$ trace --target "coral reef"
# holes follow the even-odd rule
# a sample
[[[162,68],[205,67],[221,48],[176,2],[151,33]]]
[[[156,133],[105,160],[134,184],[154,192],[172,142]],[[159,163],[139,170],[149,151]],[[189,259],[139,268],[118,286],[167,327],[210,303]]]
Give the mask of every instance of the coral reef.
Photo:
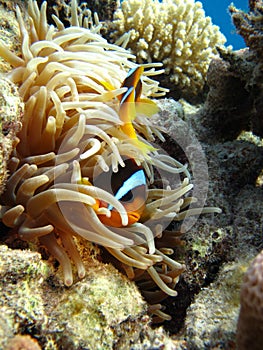
[[[79,236],[103,246],[118,261],[129,278],[135,280],[142,289],[144,297],[154,306],[148,310],[159,317],[169,319],[160,309],[159,302],[167,295],[176,296],[175,286],[181,273],[185,269],[184,265],[169,257],[173,252],[173,248],[180,245],[180,228],[169,232],[166,228],[174,217],[179,222],[186,218],[204,213],[221,212],[218,208],[204,208],[204,201],[199,208],[193,204],[197,201],[187,193],[194,187],[189,182],[190,174],[187,168],[173,158],[160,152],[149,144],[157,136],[163,141],[161,133],[150,121],[146,112],[140,112],[134,121],[130,111],[123,108],[123,96],[127,88],[122,82],[130,79],[129,69],[136,73],[138,68],[131,60],[132,56],[125,50],[109,43],[98,34],[99,24],[82,27],[85,20],[79,15],[76,1],[71,1],[71,26],[66,28],[58,17],[53,17],[57,27],[47,25],[45,1],[39,10],[36,1],[29,0],[28,9],[30,26],[27,30],[18,6],[16,12],[21,34],[21,55],[17,55],[9,50],[5,43],[0,42],[0,54],[14,67],[7,76],[19,86],[19,93],[25,104],[22,128],[18,135],[19,139],[9,163],[10,176],[2,197],[1,217],[3,224],[18,232],[19,237],[27,241],[38,239],[60,263],[63,269],[65,286],[73,285],[72,262],[76,267],[79,280],[85,276],[85,268],[73,237]],[[164,90],[141,69],[138,81],[134,87],[136,98],[133,102],[136,113],[139,103],[154,107],[155,114],[158,109],[155,103],[145,97],[163,95]],[[124,196],[116,197],[123,187],[118,180],[131,169],[131,165],[144,176],[144,183],[135,184]],[[155,171],[163,171],[177,176],[170,185],[160,188],[155,183]],[[142,188],[147,191],[147,198],[138,209]],[[127,132],[124,123],[128,124],[133,136]],[[159,66],[153,64],[149,75],[154,74],[154,67]],[[127,209],[132,205],[136,206],[133,212]],[[129,222],[131,215],[137,219]],[[126,174],[124,185],[128,182]],[[116,217],[117,224],[112,225]]]
[[[212,60],[207,73],[207,83],[209,90],[206,100],[204,104],[197,113],[193,114],[192,120],[198,133],[198,139],[202,141],[209,139],[209,142],[218,142],[230,140],[234,140],[239,135],[242,130],[248,130],[250,125],[250,116],[253,106],[250,95],[245,86],[246,82],[241,80],[239,75],[234,73],[231,69],[230,63],[220,58]],[[237,54],[233,54],[237,58]]]
[[[244,277],[244,280],[241,289],[241,307],[238,321],[237,332],[237,345],[239,350],[251,349],[252,350],[258,350],[262,348],[263,336],[263,320],[262,316],[263,306],[263,295],[262,291],[263,279],[263,250],[256,257],[247,271]]]
[[[219,48],[220,58],[212,60],[208,70],[207,79],[209,90],[205,103],[193,120],[198,131],[198,137],[202,140],[209,137],[210,142],[222,141],[235,139],[239,134],[243,130],[251,131],[255,134],[261,137],[263,136],[263,123],[262,119],[263,109],[263,102],[262,47],[263,33],[262,16],[263,8],[262,1],[251,1],[250,6],[250,12],[246,13],[237,9],[231,4],[230,11],[234,23],[238,31],[243,37],[248,47],[238,51],[232,51],[228,49]]]
[[[114,13],[119,5],[119,1],[117,0],[90,0],[87,5],[88,5],[89,10],[93,13],[95,13],[96,12],[98,16],[100,21],[104,22],[105,21],[111,21],[113,18]],[[82,0],[79,3],[80,5],[86,1]]]
[[[211,58],[217,56],[216,46],[224,44],[226,40],[219,28],[211,23],[211,18],[205,16],[201,2],[196,2],[192,0],[185,1],[177,0],[165,0],[161,2],[150,0],[125,0],[121,3],[121,7],[115,12],[113,24],[113,37],[115,42],[119,43],[126,40],[127,47],[136,55],[138,62],[163,62],[165,71],[171,81],[169,87],[173,85],[178,90],[194,94],[200,92],[204,84],[206,78],[206,74]]]
[[[239,289],[244,272],[249,265],[250,260],[263,247],[262,242],[263,213],[262,208],[262,185],[257,185],[257,179],[261,172],[263,162],[262,141],[248,133],[244,133],[237,139],[223,142],[207,137],[201,142],[202,156],[195,138],[199,129],[203,127],[203,135],[209,135],[211,129],[193,122],[198,115],[200,108],[191,106],[181,99],[179,103],[171,99],[166,99],[158,102],[161,110],[158,117],[153,117],[157,125],[162,125],[169,136],[166,148],[168,152],[176,152],[178,160],[184,162],[187,157],[196,180],[200,181],[197,175],[203,178],[204,161],[209,170],[209,181],[208,196],[210,203],[222,208],[222,214],[211,219],[200,217],[193,227],[184,234],[185,245],[181,252],[185,257],[187,269],[183,274],[177,286],[178,297],[173,300],[169,299],[164,303],[176,317],[164,325],[172,334],[183,328],[183,336],[177,335],[176,339],[186,340],[187,348],[200,350],[215,348],[234,349],[236,341],[235,337],[239,306]]]
[[[130,349],[131,344],[136,349],[155,347],[162,347],[166,349],[175,349],[173,343],[162,330],[155,332],[149,326],[149,318],[146,314],[146,305],[135,285],[129,281],[112,266],[103,264],[95,259],[89,258],[89,267],[86,278],[70,288],[63,286],[52,270],[51,265],[44,261],[38,253],[27,250],[8,249],[5,245],[0,245],[0,309],[1,313],[0,322],[0,349],[13,350],[11,346],[14,342],[28,344],[34,341],[28,338],[14,335],[29,333],[32,339],[37,339],[42,350],[53,350],[62,349],[73,350],[82,348],[101,349]],[[22,349],[33,350],[33,346]]]
[[[182,163],[188,162],[193,174],[195,188],[208,187],[204,197],[208,196],[210,204],[220,207],[223,212],[220,216],[200,217],[193,227],[184,233],[184,246],[177,236],[177,248],[172,258],[179,261],[185,261],[187,267],[176,286],[177,297],[162,301],[173,319],[163,325],[176,340],[167,339],[161,328],[153,330],[149,326],[146,308],[135,286],[128,281],[111,266],[102,264],[99,260],[108,261],[104,251],[98,254],[98,259],[92,259],[87,242],[74,239],[87,272],[87,276],[68,289],[61,284],[62,269],[56,265],[44,262],[38,254],[27,251],[0,249],[1,274],[4,296],[0,298],[10,312],[0,312],[0,338],[4,344],[18,334],[30,334],[32,339],[36,338],[43,349],[56,349],[61,346],[71,350],[88,347],[128,349],[148,349],[152,348],[208,350],[212,348],[230,350],[236,347],[236,324],[238,317],[238,293],[243,274],[252,259],[263,248],[262,239],[263,216],[262,207],[262,166],[263,162],[262,141],[246,129],[262,136],[262,116],[261,98],[262,89],[260,48],[253,44],[253,28],[260,23],[261,2],[253,0],[250,4],[250,14],[235,9],[232,13],[241,19],[242,28],[249,24],[248,48],[237,52],[219,48],[220,57],[211,61],[208,71],[208,96],[204,105],[194,107],[182,100],[176,101],[169,99],[159,100],[160,113],[152,117],[151,124],[156,126],[150,130],[164,130],[167,142],[158,144]],[[17,240],[17,236],[12,244],[10,232],[5,238],[1,227],[2,236],[11,247],[22,247],[29,244],[32,249],[38,249],[35,245]],[[145,284],[153,285],[147,277],[142,281],[134,268],[138,283],[144,288]],[[128,70],[124,68],[121,74],[115,87],[119,87]],[[145,135],[139,119],[134,122],[135,129]],[[169,228],[174,231],[178,231],[179,223],[173,222]],[[146,85],[153,86],[145,80],[144,95],[150,95]],[[255,350],[259,343],[259,336],[254,333]],[[260,27],[256,28],[254,39],[260,38]],[[108,259],[122,269],[121,263],[112,258]],[[117,296],[120,288],[122,298],[121,307]],[[93,332],[87,324],[91,324],[99,332]],[[41,250],[43,258],[48,258],[47,252]],[[86,331],[90,339],[81,338]],[[252,274],[248,274],[247,280],[251,282]],[[25,303],[27,310],[21,309]],[[20,266],[21,258],[25,262]],[[250,288],[245,295],[249,296]],[[182,223],[189,225],[187,220]],[[68,333],[69,337],[62,335]]]
[[[262,107],[261,105],[263,88],[261,82],[261,64],[253,60],[249,51],[245,49],[236,52],[232,52],[225,50],[220,50],[220,58],[212,60],[207,73],[207,82],[209,89],[208,95],[204,104],[193,116],[192,121],[198,133],[198,137],[201,141],[209,137],[209,142],[217,142],[233,140],[244,130],[251,131],[256,135],[262,136]]]
[[[6,78],[3,74],[11,69],[11,65],[0,57],[0,133],[0,193],[2,193],[7,176],[7,162],[12,151],[17,131],[19,131],[21,124],[20,124],[23,111],[23,105],[18,92],[16,85]],[[20,34],[18,24],[13,11],[6,4],[7,8],[0,2],[0,32],[1,40],[3,40],[10,50],[17,51],[20,47],[20,43],[18,39]]]
[[[233,22],[237,30],[237,33],[242,36],[247,46],[253,53],[255,57],[254,58],[259,60],[263,60],[263,17],[262,19],[263,5],[262,0],[249,0],[249,14],[243,11],[238,9],[232,4],[230,5],[229,10],[232,16]]]
[[[10,1],[2,1],[0,3],[0,32],[1,38],[8,47],[11,50],[15,52],[19,52],[20,48],[20,39],[19,41],[20,34],[19,27],[13,10],[14,8],[14,3],[10,4]],[[0,71],[5,72],[9,71],[13,67],[0,56]]]
[[[40,254],[27,251],[17,250],[17,251],[9,249],[1,244],[0,248],[1,262],[1,300],[0,304],[1,312],[1,341],[0,345],[3,349],[16,334],[31,333],[35,326],[37,328],[44,324],[43,307],[43,303],[41,297],[40,289],[44,279],[48,277],[50,271],[47,265],[41,261]]]
[[[185,322],[186,326],[186,338],[188,342],[189,349],[235,349],[235,331],[237,319],[237,315],[239,310],[239,290],[244,271],[244,267],[246,267],[249,259],[243,261],[242,259],[238,262],[225,264],[221,268],[220,274],[216,281],[207,288],[203,288],[197,296],[191,306],[188,308]]]
[[[16,133],[20,130],[23,111],[23,107],[24,107],[17,89],[16,85],[9,80],[3,76],[0,76],[0,167],[0,193],[2,193],[5,185],[6,180],[8,175],[7,164],[10,155],[16,142]]]
[[[250,77],[245,76],[247,89],[250,93],[254,109],[251,114],[250,121],[251,119],[251,128],[253,132],[262,137],[263,135],[263,123],[262,119],[263,105],[263,72],[263,21],[262,17],[263,9],[263,4],[262,0],[251,0],[249,3],[250,10],[249,14],[235,8],[233,4],[230,7],[230,12],[238,33],[244,38],[245,42],[249,49],[247,57],[245,57],[246,65],[250,67],[249,74],[250,72]]]

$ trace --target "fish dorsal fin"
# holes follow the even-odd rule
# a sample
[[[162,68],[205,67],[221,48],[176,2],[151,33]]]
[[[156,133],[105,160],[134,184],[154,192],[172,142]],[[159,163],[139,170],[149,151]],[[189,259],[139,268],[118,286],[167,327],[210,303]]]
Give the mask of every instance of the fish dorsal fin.
[[[144,68],[141,66],[137,66],[137,67],[130,69],[127,75],[127,76],[123,82],[122,87],[128,87],[132,86],[136,87],[140,80],[142,73],[143,75]]]
[[[155,148],[141,141],[139,141],[136,132],[132,123],[135,118],[139,114],[150,116],[158,112],[158,108],[157,104],[153,101],[149,99],[145,98],[141,98],[142,87],[141,76],[144,70],[143,66],[139,66],[132,69],[131,68],[128,74],[121,87],[127,89],[124,93],[119,95],[118,98],[120,102],[119,113],[120,119],[123,123],[120,128],[128,137],[142,152],[146,156],[150,152],[155,150]]]

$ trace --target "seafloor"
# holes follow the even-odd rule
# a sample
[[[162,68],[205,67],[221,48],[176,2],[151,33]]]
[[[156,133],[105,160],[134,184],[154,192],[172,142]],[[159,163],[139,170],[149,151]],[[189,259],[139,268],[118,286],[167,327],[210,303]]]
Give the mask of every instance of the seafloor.
[[[263,221],[263,173],[263,130],[262,117],[263,113],[262,96],[262,55],[255,55],[253,49],[247,48],[238,52],[222,50],[219,57],[211,62],[208,72],[205,92],[197,103],[186,99],[175,100],[172,94],[167,98],[158,101],[161,111],[154,121],[166,129],[167,139],[163,149],[180,160],[189,162],[191,169],[202,173],[202,169],[198,169],[200,152],[206,161],[209,174],[209,186],[206,205],[217,206],[222,209],[222,214],[200,216],[193,226],[184,236],[185,245],[176,252],[177,257],[184,261],[187,267],[176,287],[179,296],[165,300],[166,308],[173,319],[160,326],[152,326],[146,312],[146,305],[134,283],[129,281],[111,265],[96,259],[99,250],[89,245],[83,248],[91,252],[87,276],[70,288],[64,287],[60,281],[61,271],[54,276],[54,265],[42,259],[40,253],[22,248],[29,247],[19,240],[10,242],[6,230],[2,227],[2,244],[0,248],[0,349],[19,349],[24,343],[24,349],[93,349],[236,349],[236,330],[239,311],[239,294],[243,276],[252,259],[263,249],[262,235]],[[1,142],[2,187],[6,176],[5,168],[12,140],[20,122],[21,108],[17,92],[1,79],[1,122],[2,128]],[[15,51],[18,47],[18,30],[11,7],[10,1],[1,1],[0,15],[1,35],[8,35]],[[2,72],[9,68],[2,64]],[[10,100],[13,108],[10,113]],[[200,149],[196,152],[197,144]]]

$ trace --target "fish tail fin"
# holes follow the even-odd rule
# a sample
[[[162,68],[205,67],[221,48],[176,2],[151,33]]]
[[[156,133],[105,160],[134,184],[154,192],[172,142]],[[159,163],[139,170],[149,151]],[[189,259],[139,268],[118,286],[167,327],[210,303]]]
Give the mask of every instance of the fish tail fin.
[[[150,152],[153,152],[157,150],[156,148],[151,145],[139,140],[138,138],[131,140],[132,143],[137,147],[138,147],[144,156],[147,157]]]

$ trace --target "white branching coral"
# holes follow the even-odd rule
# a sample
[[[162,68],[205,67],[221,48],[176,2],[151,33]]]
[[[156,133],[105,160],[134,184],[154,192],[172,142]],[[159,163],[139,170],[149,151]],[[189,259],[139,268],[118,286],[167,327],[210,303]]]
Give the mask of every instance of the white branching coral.
[[[165,72],[170,75],[170,79],[181,89],[196,93],[201,89],[204,83],[206,74],[211,58],[216,55],[216,46],[224,44],[226,40],[224,36],[220,31],[218,26],[212,24],[210,17],[206,17],[201,2],[196,2],[193,0],[164,0],[160,2],[157,0],[124,0],[120,8],[116,11],[113,26],[113,37],[117,44],[126,40],[126,44],[137,57],[138,63],[158,61],[163,63],[165,67]]]

